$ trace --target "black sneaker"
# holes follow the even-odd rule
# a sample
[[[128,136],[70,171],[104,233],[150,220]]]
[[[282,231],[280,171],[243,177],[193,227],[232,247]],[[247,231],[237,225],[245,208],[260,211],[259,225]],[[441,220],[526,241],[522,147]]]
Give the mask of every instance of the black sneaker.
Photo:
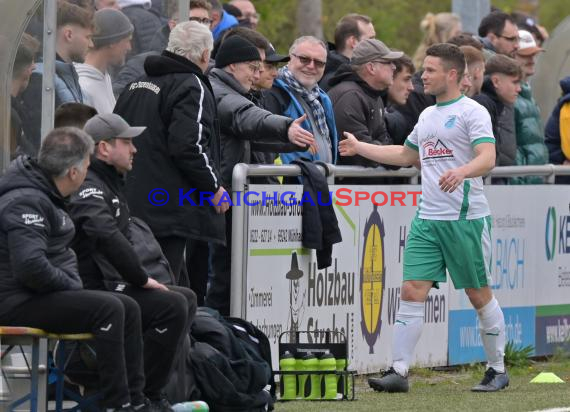
[[[506,371],[502,373],[497,372],[494,368],[490,368],[486,370],[486,371],[481,383],[475,386],[471,389],[474,392],[495,392],[504,389],[509,386],[509,379],[508,375]]]
[[[396,372],[392,366],[391,368],[383,372],[380,378],[369,378],[368,381],[370,387],[377,391],[394,393],[395,392],[400,392],[404,393],[409,391],[409,385],[408,381],[407,376],[403,376]]]
[[[174,412],[170,404],[167,399],[161,398],[160,400],[150,401],[149,399],[145,399],[145,401],[143,405],[133,407],[133,410],[137,412]]]

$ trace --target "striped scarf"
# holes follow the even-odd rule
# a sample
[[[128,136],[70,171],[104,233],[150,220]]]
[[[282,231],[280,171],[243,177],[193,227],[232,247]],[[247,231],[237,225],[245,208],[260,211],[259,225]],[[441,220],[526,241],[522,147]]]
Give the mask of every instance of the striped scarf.
[[[307,89],[302,85],[298,81],[289,70],[287,65],[279,70],[278,78],[282,80],[285,84],[302,97],[312,110],[315,119],[320,132],[326,139],[330,139],[328,126],[326,121],[326,117],[324,109],[319,99],[319,88],[317,84],[310,90]]]

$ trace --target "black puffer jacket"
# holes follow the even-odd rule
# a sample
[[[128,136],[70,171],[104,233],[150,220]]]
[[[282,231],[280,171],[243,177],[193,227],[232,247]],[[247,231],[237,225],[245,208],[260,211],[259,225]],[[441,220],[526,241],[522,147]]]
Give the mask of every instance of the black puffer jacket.
[[[114,282],[126,282],[138,286],[144,285],[148,280],[148,276],[145,272],[138,256],[127,238],[130,216],[124,192],[124,180],[113,167],[98,159],[93,159],[84,182],[77,193],[72,195],[70,205],[70,214],[78,230],[72,245],[78,256],[80,272],[86,288],[91,289],[114,289]]]
[[[39,167],[35,162],[28,157],[20,156],[13,161],[10,167],[0,181],[0,317],[5,315],[15,307],[36,295],[57,291],[82,289],[82,283],[78,273],[76,255],[69,246],[75,233],[73,222],[65,210],[65,202],[53,182]]]
[[[231,188],[232,175],[234,166],[240,162],[251,163],[251,149],[267,152],[281,152],[281,146],[290,145],[288,138],[288,128],[294,120],[287,117],[276,115],[255,105],[248,97],[248,93],[235,79],[232,75],[221,69],[214,68],[210,73],[210,78],[214,92],[220,120],[221,130],[222,179],[227,190]]]
[[[114,111],[125,119],[131,126],[147,126],[146,130],[133,140],[137,150],[133,169],[128,175],[126,192],[131,214],[148,223],[156,237],[175,236],[217,242],[225,242],[224,220],[222,215],[217,215],[211,205],[195,206],[180,196],[180,191],[184,194],[195,188],[190,197],[196,205],[200,204],[200,191],[215,193],[221,184],[218,174],[220,162],[219,131],[216,106],[208,79],[203,75],[199,67],[183,57],[165,51],[159,56],[149,56],[145,62],[145,75],[125,89],[118,100]],[[170,198],[164,206],[156,206],[148,199],[154,189],[164,189]],[[166,195],[161,193],[160,197],[166,199]]]
[[[367,83],[355,73],[349,65],[342,65],[330,81],[331,88],[328,93],[333,103],[338,136],[343,136],[342,132],[349,132],[355,135],[359,141],[377,145],[391,145],[392,141],[387,133],[384,115],[383,92],[372,89]],[[378,163],[367,159],[361,156],[339,157],[339,165],[356,165],[368,167],[378,167]]]

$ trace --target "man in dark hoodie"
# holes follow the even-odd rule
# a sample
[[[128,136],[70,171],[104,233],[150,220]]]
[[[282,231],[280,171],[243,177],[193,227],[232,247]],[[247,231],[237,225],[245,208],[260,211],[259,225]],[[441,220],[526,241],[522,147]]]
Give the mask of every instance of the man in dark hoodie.
[[[496,141],[496,166],[515,166],[517,149],[514,113],[514,105],[521,90],[522,71],[518,62],[504,55],[497,54],[488,59],[485,68],[485,77],[482,88],[482,93],[472,98],[485,107],[490,114]]]
[[[140,411],[148,411],[142,392],[145,382],[142,365],[142,345],[140,312],[135,301],[129,297],[105,292],[83,290],[75,254],[70,247],[75,232],[73,223],[66,211],[66,198],[79,189],[86,175],[93,143],[89,135],[76,128],[59,128],[49,133],[42,144],[37,161],[25,156],[18,157],[0,180],[0,291],[0,324],[8,326],[22,326],[44,329],[54,333],[93,333],[104,407],[111,410],[132,411],[130,405],[141,405]]]
[[[212,35],[205,25],[192,21],[179,24],[171,31],[168,48],[159,56],[149,56],[145,62],[145,76],[134,82],[119,96],[114,112],[120,115],[132,126],[147,126],[145,132],[135,140],[135,145],[139,154],[132,170],[128,176],[127,197],[132,214],[143,219],[151,228],[171,266],[179,285],[188,286],[188,279],[180,279],[185,245],[188,238],[221,243],[225,242],[223,213],[228,209],[228,203],[219,203],[226,191],[222,186],[218,171],[220,166],[219,127],[216,107],[210,83],[204,75],[213,45]],[[216,206],[202,205],[199,192],[209,192],[215,194],[212,203]]]
[[[196,307],[196,296],[190,289],[171,285],[165,286],[155,278],[166,271],[162,281],[167,282],[172,279],[169,272],[159,266],[146,266],[141,262],[152,255],[152,246],[147,246],[143,253],[137,254],[137,242],[155,246],[159,257],[160,248],[150,233],[137,231],[137,238],[132,237],[135,230],[126,201],[124,176],[132,167],[136,150],[132,140],[144,131],[145,127],[130,127],[118,114],[106,113],[97,115],[86,122],[84,129],[93,139],[96,144],[95,151],[84,182],[77,193],[71,197],[70,214],[77,229],[73,247],[77,254],[81,277],[87,289],[106,290],[132,297],[140,307],[144,340],[144,362],[146,382],[145,393],[157,410],[169,410],[167,401],[161,398],[162,392],[168,381],[179,345],[195,315]]]
[[[355,135],[358,140],[373,144],[381,145],[392,144],[386,129],[383,99],[386,95],[388,87],[392,84],[395,67],[393,61],[401,57],[404,53],[392,51],[382,42],[376,39],[370,39],[360,42],[356,47],[349,65],[344,65],[339,68],[330,82],[331,88],[328,93],[333,105],[338,136],[343,136],[343,132],[349,132]],[[339,159],[339,164],[378,167],[378,163],[359,156],[343,157]]]

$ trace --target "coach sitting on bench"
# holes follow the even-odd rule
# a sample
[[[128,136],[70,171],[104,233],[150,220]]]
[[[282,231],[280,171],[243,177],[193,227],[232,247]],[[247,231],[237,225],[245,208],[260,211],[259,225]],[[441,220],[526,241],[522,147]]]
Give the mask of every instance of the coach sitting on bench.
[[[79,272],[87,289],[98,289],[129,296],[137,302],[141,311],[144,342],[144,364],[146,380],[145,392],[157,411],[171,411],[170,407],[162,393],[168,381],[179,345],[188,331],[196,310],[196,296],[190,289],[176,286],[166,286],[158,282],[152,276],[158,275],[140,263],[147,251],[137,253],[135,242],[149,244],[154,242],[159,251],[160,247],[148,229],[149,238],[129,239],[129,232],[135,229],[132,225],[125,194],[125,174],[131,170],[136,150],[132,140],[144,131],[145,127],[131,127],[119,114],[107,113],[94,116],[86,122],[84,129],[95,141],[95,151],[84,182],[77,193],[70,198],[70,214],[78,231],[72,245],[78,257]]]
[[[59,128],[49,133],[42,144],[37,162],[25,156],[17,157],[0,181],[0,325],[38,328],[57,334],[93,333],[105,408],[130,412],[130,404],[144,406],[142,359],[141,318],[138,305],[130,297],[103,292],[83,290],[77,267],[76,257],[69,245],[74,235],[74,225],[65,210],[65,199],[79,188],[85,178],[93,145],[92,139],[78,128]]]

